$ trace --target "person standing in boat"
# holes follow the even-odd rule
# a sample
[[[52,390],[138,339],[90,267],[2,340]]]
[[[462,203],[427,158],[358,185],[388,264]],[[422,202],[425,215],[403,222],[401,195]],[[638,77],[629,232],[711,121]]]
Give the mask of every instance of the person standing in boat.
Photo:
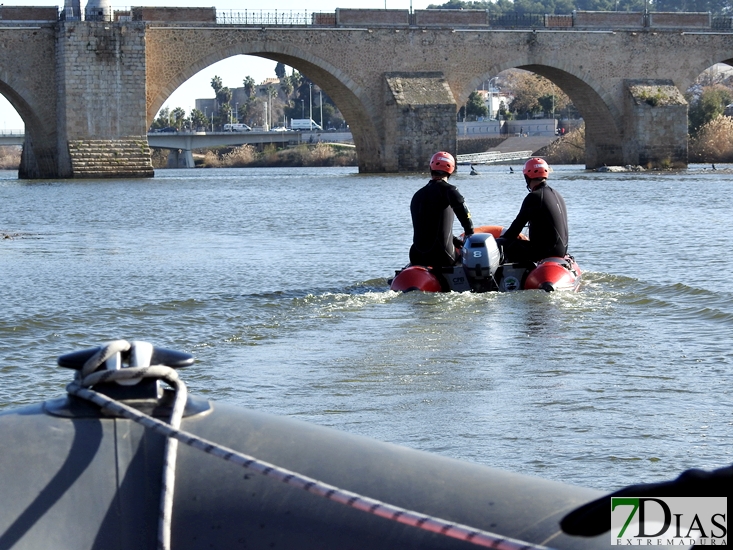
[[[455,186],[447,182],[455,170],[455,158],[449,153],[441,151],[434,154],[430,161],[431,180],[412,197],[410,208],[413,226],[413,243],[410,249],[410,262],[415,265],[438,267],[454,265],[459,257],[455,249],[463,243],[452,234],[454,220],[457,215],[466,236],[472,235],[474,230],[470,212],[463,197]]]
[[[540,158],[532,158],[525,163],[523,172],[529,193],[525,198],[518,214],[513,222],[497,241],[504,252],[504,262],[536,262],[548,257],[563,257],[567,254],[568,242],[568,225],[565,201],[559,192],[547,185],[550,168],[546,161]],[[529,240],[518,240],[518,236],[527,223],[529,226]]]

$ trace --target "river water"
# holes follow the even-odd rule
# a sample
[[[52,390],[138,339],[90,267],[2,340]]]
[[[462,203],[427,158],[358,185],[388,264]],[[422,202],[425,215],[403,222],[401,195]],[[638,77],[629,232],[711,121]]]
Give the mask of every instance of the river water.
[[[359,175],[355,168],[159,170],[151,180],[19,181],[13,171],[0,174],[0,232],[11,236],[0,241],[0,410],[60,396],[72,373],[55,365],[56,356],[118,338],[146,340],[160,346],[194,353],[197,363],[180,372],[193,393],[255,409],[281,414],[398,444],[518,472],[606,490],[633,483],[669,479],[688,467],[713,468],[733,463],[731,396],[733,315],[731,236],[733,232],[733,166],[695,167],[676,173],[594,173],[577,166],[556,166],[550,183],[564,195],[570,212],[570,250],[585,273],[579,293],[398,294],[387,290],[387,277],[406,263],[411,236],[409,198],[428,178],[424,175]],[[477,224],[509,225],[526,193],[518,165],[512,175],[506,166],[484,167],[473,177],[463,167],[453,180],[466,198]]]

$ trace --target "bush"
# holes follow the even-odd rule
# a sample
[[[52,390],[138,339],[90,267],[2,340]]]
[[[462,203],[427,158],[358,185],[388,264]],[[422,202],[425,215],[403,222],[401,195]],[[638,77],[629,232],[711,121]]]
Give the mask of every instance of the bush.
[[[559,139],[554,141],[538,153],[546,159],[549,164],[583,164],[585,161],[585,128],[584,124],[578,128],[569,132]]]
[[[18,170],[20,165],[21,151],[21,146],[0,146],[0,170]]]
[[[699,129],[696,136],[690,139],[688,153],[690,162],[711,162],[728,163],[733,162],[733,118],[723,115],[721,115],[716,118],[702,125]]]
[[[207,151],[201,166],[210,168],[217,167],[292,167],[315,166],[357,166],[356,152],[354,146],[348,146],[319,142],[314,145],[308,144],[302,144],[292,148],[278,149],[272,144],[267,145],[260,154],[252,145],[245,145],[238,147],[227,153],[220,155],[215,151]]]
[[[223,167],[242,167],[250,165],[257,159],[258,154],[255,148],[252,145],[246,144],[236,148],[230,152],[223,155],[220,164]]]

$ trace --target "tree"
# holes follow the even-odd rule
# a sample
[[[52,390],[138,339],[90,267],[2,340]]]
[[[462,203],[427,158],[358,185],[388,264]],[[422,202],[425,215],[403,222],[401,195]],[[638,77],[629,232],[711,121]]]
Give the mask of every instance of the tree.
[[[467,117],[471,120],[475,120],[479,117],[483,117],[488,116],[488,109],[481,95],[477,91],[473,91],[469,96],[466,106],[466,111]]]
[[[546,111],[551,111],[551,104],[554,97],[555,111],[566,109],[570,103],[569,98],[548,79],[527,71],[515,69],[508,72],[506,80],[514,98],[508,106],[509,110],[517,113],[518,118],[523,118],[529,115]],[[543,104],[550,105],[550,109],[544,109]],[[543,103],[539,102],[542,97]]]
[[[285,64],[278,62],[275,67],[275,73],[277,78],[281,80],[285,78],[286,74]]]
[[[171,126],[171,115],[170,110],[167,106],[159,111],[157,117],[151,125],[151,129],[161,129],[166,128]]]
[[[287,98],[291,95],[294,89],[291,79],[286,77],[287,78],[282,79],[280,85],[281,89]]]
[[[186,121],[186,115],[185,110],[180,107],[175,107],[171,113],[171,117],[173,121],[173,125],[177,130],[181,130],[184,125]]]
[[[245,91],[245,95],[249,98],[253,97],[256,85],[255,80],[250,76],[246,76],[243,81],[243,86]]]
[[[216,99],[218,104],[221,105],[225,104],[229,104],[232,98],[232,92],[230,88],[226,87],[221,87],[216,93]]]
[[[192,109],[190,115],[190,119],[191,125],[193,130],[198,131],[206,128],[209,122],[203,112],[197,109]]]
[[[211,81],[211,85],[216,95],[220,91],[223,86],[222,79],[218,76],[214,76]]]
[[[699,131],[701,127],[715,119],[722,114],[726,106],[733,101],[733,91],[729,88],[719,84],[703,88],[703,89],[697,101],[693,100],[688,109],[688,115],[689,133],[694,136]]]

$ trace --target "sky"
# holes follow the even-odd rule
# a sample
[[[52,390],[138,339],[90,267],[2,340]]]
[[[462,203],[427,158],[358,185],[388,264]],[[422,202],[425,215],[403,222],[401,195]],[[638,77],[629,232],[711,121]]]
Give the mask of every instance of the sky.
[[[172,108],[181,107],[189,114],[197,98],[213,98],[214,94],[211,85],[211,79],[215,76],[220,76],[224,86],[231,88],[241,87],[244,77],[251,76],[258,84],[266,78],[275,77],[275,62],[252,56],[239,55],[219,62],[201,71],[179,87],[162,106]],[[425,9],[430,4],[443,4],[443,0],[336,0],[311,0],[305,9],[303,0],[273,0],[264,11],[291,10],[298,12],[333,12],[338,8],[379,9]],[[145,6],[208,7],[213,4],[219,10],[230,10],[239,11],[260,9],[261,4],[246,0],[216,0],[212,2],[205,0],[146,0],[138,4],[118,5],[115,0],[110,0],[114,11],[137,5]],[[24,128],[23,121],[4,96],[0,95],[0,131],[19,130]],[[8,5],[21,6],[56,6],[63,9],[63,3],[38,0],[8,0]],[[81,0],[82,7],[86,5],[86,0]]]

